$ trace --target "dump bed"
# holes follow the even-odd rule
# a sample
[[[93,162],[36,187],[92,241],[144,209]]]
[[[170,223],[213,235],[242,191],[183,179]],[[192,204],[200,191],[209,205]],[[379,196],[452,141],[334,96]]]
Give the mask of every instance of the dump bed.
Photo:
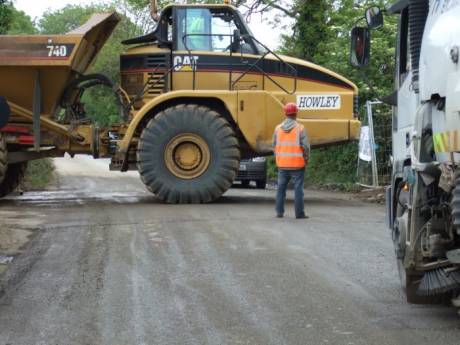
[[[28,110],[32,110],[34,91],[38,81],[41,90],[42,100],[42,115],[53,115],[65,87],[70,81],[80,74],[84,74],[94,61],[96,57],[113,32],[120,19],[116,13],[104,13],[94,15],[81,27],[65,35],[0,36],[0,96],[4,97],[9,101]]]

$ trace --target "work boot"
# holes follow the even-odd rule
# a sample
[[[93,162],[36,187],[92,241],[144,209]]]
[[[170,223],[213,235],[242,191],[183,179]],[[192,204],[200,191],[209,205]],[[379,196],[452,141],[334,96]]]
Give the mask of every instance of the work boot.
[[[278,214],[277,213],[276,218],[282,218],[285,216],[282,214]]]
[[[309,216],[305,214],[297,216],[296,215],[296,219],[309,219]]]

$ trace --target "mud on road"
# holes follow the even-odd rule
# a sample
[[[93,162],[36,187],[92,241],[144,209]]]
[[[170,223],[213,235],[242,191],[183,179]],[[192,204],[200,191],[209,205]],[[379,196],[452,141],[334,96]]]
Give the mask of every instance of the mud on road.
[[[0,301],[0,344],[293,344],[457,344],[460,336],[456,309],[440,306],[409,306],[400,292],[389,231],[383,225],[384,213],[382,206],[352,200],[346,195],[318,191],[306,193],[307,209],[312,218],[306,221],[293,219],[292,200],[286,219],[275,219],[273,208],[274,190],[232,189],[219,202],[209,205],[164,205],[146,191],[135,173],[121,174],[107,172],[106,162],[79,157],[56,161],[60,187],[56,191],[29,193],[0,201],[0,229],[19,229],[26,236],[32,234],[32,240],[13,262],[3,280],[5,289]]]

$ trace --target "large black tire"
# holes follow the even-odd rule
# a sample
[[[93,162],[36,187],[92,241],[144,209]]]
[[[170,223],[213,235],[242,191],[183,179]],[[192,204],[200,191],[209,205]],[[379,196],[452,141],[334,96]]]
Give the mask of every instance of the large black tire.
[[[149,190],[166,203],[208,203],[217,199],[230,188],[236,176],[239,166],[240,152],[237,138],[229,123],[216,112],[204,106],[192,105],[180,105],[164,110],[151,120],[143,131],[139,141],[137,155],[138,167],[142,180]]]
[[[6,172],[5,176],[3,180],[0,184],[0,198],[4,197],[13,192],[20,184],[23,180],[27,167],[27,163],[14,163],[16,164],[11,164],[7,166]]]
[[[0,185],[4,179],[6,175],[7,165],[7,149],[4,137],[2,132],[0,132]]]

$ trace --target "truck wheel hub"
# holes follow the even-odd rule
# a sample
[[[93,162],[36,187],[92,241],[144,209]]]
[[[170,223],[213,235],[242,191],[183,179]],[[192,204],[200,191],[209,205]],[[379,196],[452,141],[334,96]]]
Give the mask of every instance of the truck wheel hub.
[[[173,138],[166,147],[165,154],[165,162],[169,171],[177,177],[184,179],[192,179],[201,176],[208,168],[210,161],[210,152],[207,143],[199,136],[195,134],[190,134],[181,134]]]

